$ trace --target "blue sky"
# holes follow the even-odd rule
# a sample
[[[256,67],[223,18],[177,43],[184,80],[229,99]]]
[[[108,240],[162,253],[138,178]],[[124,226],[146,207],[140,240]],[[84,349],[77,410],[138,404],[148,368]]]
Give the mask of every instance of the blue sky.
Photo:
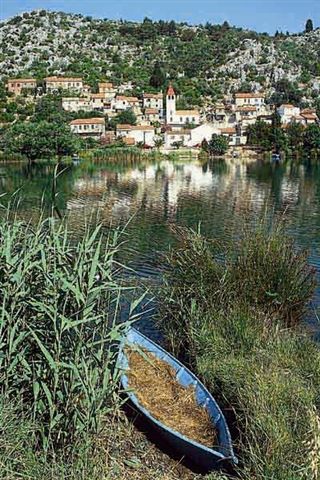
[[[212,23],[220,23],[226,20],[235,25],[273,33],[278,29],[284,31],[297,32],[303,29],[307,18],[313,18],[315,26],[320,26],[320,0],[92,0],[86,1],[78,0],[0,0],[0,16],[2,20],[24,11],[42,8],[53,10],[59,10],[84,14],[102,18],[140,20],[147,16],[153,19],[173,19],[177,21],[185,21],[191,23],[204,23],[208,20]]]

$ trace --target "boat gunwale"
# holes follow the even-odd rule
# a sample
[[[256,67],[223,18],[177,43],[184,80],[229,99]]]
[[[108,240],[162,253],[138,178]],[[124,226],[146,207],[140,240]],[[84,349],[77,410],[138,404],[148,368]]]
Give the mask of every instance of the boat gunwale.
[[[129,398],[145,416],[159,427],[178,437],[180,439],[189,443],[194,446],[214,455],[220,459],[216,462],[229,461],[236,465],[238,460],[234,453],[232,443],[231,435],[225,418],[222,411],[214,398],[202,382],[185,366],[181,362],[159,345],[150,339],[133,327],[130,327],[125,336],[121,344],[119,352],[119,359],[121,354],[122,356],[127,357],[124,351],[124,347],[128,342],[128,336],[131,330],[136,335],[142,337],[145,341],[150,343],[157,349],[172,359],[176,363],[186,371],[205,392],[210,400],[218,411],[220,415],[219,420],[223,421],[228,444],[228,446],[221,448],[228,449],[230,455],[225,455],[213,448],[208,447],[194,440],[193,440],[168,426],[156,419],[139,401],[137,397],[132,390],[128,390],[123,384],[123,377],[129,378],[125,373],[127,371],[124,367],[118,366],[121,371],[120,380],[125,392]],[[212,420],[212,423],[216,426],[216,425]]]

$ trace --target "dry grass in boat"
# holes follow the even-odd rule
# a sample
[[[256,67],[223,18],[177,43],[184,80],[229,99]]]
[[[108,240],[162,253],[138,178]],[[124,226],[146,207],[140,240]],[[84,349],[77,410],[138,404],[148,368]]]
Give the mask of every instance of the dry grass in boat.
[[[129,361],[129,369],[128,373],[129,387],[133,389],[141,404],[158,420],[167,426],[191,439],[209,447],[213,447],[217,441],[216,434],[207,411],[203,408],[199,407],[196,401],[194,387],[191,386],[186,388],[180,385],[176,379],[176,373],[174,369],[164,361],[158,359],[152,354],[144,350],[140,351],[135,351],[131,349],[127,349],[127,353]]]

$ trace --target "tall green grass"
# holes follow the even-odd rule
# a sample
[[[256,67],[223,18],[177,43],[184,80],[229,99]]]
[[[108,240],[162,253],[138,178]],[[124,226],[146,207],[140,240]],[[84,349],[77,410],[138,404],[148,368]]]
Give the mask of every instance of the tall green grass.
[[[161,324],[174,351],[185,359],[203,380],[225,409],[233,433],[240,462],[238,476],[244,480],[315,480],[319,478],[320,459],[319,436],[320,415],[319,408],[320,374],[320,353],[318,347],[301,328],[301,321],[315,288],[314,270],[308,266],[306,253],[296,251],[291,240],[286,237],[281,226],[277,225],[272,231],[260,225],[254,228],[246,228],[242,236],[225,245],[206,240],[197,232],[181,229],[177,233],[181,244],[169,254],[166,284],[161,296],[162,309]]]
[[[40,222],[34,226],[8,217],[0,220],[0,394],[5,401],[17,403],[22,412],[28,412],[30,419],[37,427],[34,433],[36,442],[43,448],[65,448],[75,442],[80,436],[98,432],[101,428],[103,417],[119,405],[117,394],[117,379],[114,372],[118,345],[127,323],[118,324],[117,320],[123,288],[117,278],[118,265],[116,258],[118,247],[117,233],[105,240],[99,226],[92,232],[88,231],[78,243],[71,241],[66,226],[51,219]]]

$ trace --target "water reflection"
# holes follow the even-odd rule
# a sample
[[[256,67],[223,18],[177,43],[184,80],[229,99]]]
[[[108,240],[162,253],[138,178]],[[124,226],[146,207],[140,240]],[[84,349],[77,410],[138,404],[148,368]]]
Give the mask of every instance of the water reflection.
[[[161,160],[152,164],[138,164],[131,166],[103,163],[95,165],[83,163],[68,167],[59,177],[56,201],[58,209],[66,214],[72,230],[80,235],[86,222],[96,222],[98,217],[108,229],[112,225],[124,225],[130,220],[127,230],[128,238],[123,260],[133,265],[141,276],[156,277],[161,269],[161,257],[172,241],[169,225],[175,223],[196,227],[200,221],[203,233],[224,240],[242,229],[244,215],[251,219],[257,218],[268,207],[271,215],[284,213],[288,231],[300,246],[309,248],[311,261],[320,272],[319,250],[320,238],[319,234],[320,167],[309,163],[296,163],[274,164],[233,160],[227,162],[201,162],[196,159]],[[52,198],[52,166],[46,164],[26,165],[8,163],[0,166],[0,191],[11,193],[22,187],[21,215],[27,219],[38,216],[41,203],[49,211]]]

